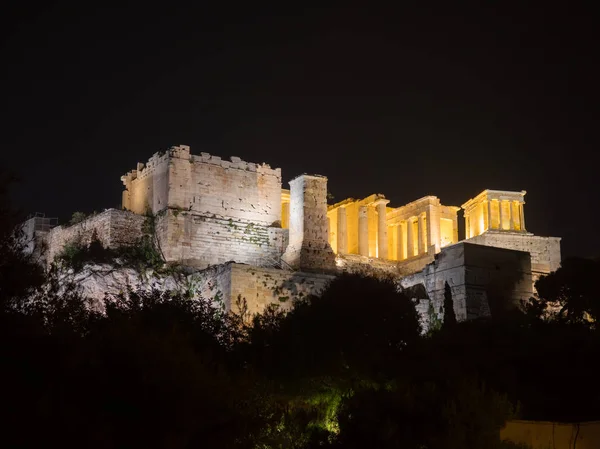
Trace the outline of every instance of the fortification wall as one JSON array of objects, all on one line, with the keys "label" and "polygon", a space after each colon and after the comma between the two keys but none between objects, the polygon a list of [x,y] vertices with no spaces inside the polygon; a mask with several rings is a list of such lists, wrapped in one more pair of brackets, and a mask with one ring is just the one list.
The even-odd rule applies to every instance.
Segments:
[{"label": "fortification wall", "polygon": [[169,153],[155,153],[146,164],[138,164],[137,169],[130,172],[121,178],[127,188],[123,193],[122,207],[126,209],[138,214],[145,214],[149,208],[154,214],[168,206],[169,184]]},{"label": "fortification wall", "polygon": [[198,214],[207,215],[213,214],[237,220],[244,220],[268,226],[281,221],[281,169],[271,169],[267,164],[248,163],[234,156],[227,161],[207,153],[202,153],[198,156],[189,154],[189,147],[181,146],[171,152],[169,168],[169,207],[192,211]]},{"label": "fortification wall", "polygon": [[144,214],[149,206],[155,214],[168,207],[208,215],[214,214],[235,219],[241,219],[264,225],[271,225],[275,222],[281,222],[281,172],[279,168],[273,169],[267,164],[259,164],[246,162],[237,157],[231,157],[229,161],[206,153],[191,155],[189,146],[183,145],[172,147],[164,153],[155,153],[146,164],[141,164],[121,178],[126,188],[123,194],[123,207],[136,213]]},{"label": "fortification wall", "polygon": [[168,209],[161,214],[158,221],[157,230],[162,251],[167,261],[175,261],[200,268],[232,261],[260,266],[272,266],[278,264],[287,245],[288,230],[214,215],[200,215],[193,212],[181,212],[176,209]]},{"label": "fortification wall", "polygon": [[142,226],[146,217],[129,212],[115,209],[109,209],[88,218],[77,224],[70,226],[61,225],[50,230],[45,238],[46,249],[45,254],[46,263],[50,264],[68,242],[78,242],[88,246],[95,234],[105,247],[112,248],[134,244],[142,235]]},{"label": "fortification wall", "polygon": [[544,237],[524,233],[488,230],[482,234],[463,241],[481,245],[524,251],[530,253],[531,257],[532,272],[536,278],[543,274],[547,274],[557,270],[560,266],[561,261],[560,242],[560,237]]}]

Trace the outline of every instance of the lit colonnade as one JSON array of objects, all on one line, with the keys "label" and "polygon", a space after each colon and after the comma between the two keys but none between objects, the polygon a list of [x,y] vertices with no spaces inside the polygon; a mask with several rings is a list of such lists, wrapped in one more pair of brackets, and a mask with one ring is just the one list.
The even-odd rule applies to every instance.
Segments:
[{"label": "lit colonnade", "polygon": [[437,253],[445,246],[458,242],[457,212],[460,208],[452,206],[443,206],[436,196],[428,196],[398,208],[388,207],[389,201],[382,194],[374,194],[360,200],[348,199],[328,207],[329,243],[336,254],[356,254],[369,257],[400,261],[432,252]]},{"label": "lit colonnade", "polygon": [[526,191],[515,192],[509,191],[491,190],[487,189],[482,192],[462,205],[464,210],[465,224],[465,238],[471,238],[480,235],[489,230],[516,232],[526,232],[523,207],[525,203],[524,198]]}]

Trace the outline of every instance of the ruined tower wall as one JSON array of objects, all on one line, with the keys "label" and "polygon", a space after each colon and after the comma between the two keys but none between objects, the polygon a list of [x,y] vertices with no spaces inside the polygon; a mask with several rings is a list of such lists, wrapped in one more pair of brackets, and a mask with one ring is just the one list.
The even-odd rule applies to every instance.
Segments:
[{"label": "ruined tower wall", "polygon": [[281,221],[281,169],[271,169],[267,164],[248,163],[234,156],[228,161],[203,152],[198,156],[190,154],[189,147],[182,146],[172,149],[169,166],[169,199],[168,204],[170,208],[194,212],[196,214],[210,216],[214,215],[268,226]]},{"label": "ruined tower wall", "polygon": [[149,210],[155,213],[167,207],[169,191],[169,158],[168,154],[160,154],[156,153],[149,160],[146,165],[138,164],[138,168],[121,177],[127,188],[123,193],[123,208],[131,211],[137,214],[144,214]]},{"label": "ruined tower wall", "polygon": [[332,270],[335,266],[335,256],[328,241],[327,198],[327,177],[315,175],[302,175],[290,181],[290,217],[289,244],[283,256],[284,261],[296,269],[323,271]]},{"label": "ruined tower wall", "polygon": [[123,195],[123,207],[139,214],[144,214],[149,206],[155,214],[167,208],[190,211],[204,215],[216,215],[266,225],[270,225],[281,220],[281,169],[271,169],[267,164],[248,163],[234,156],[228,161],[204,152],[198,156],[190,154],[189,146],[181,146],[173,147],[163,154],[157,153],[151,157],[146,165],[138,163],[138,168],[122,177],[126,190]]}]

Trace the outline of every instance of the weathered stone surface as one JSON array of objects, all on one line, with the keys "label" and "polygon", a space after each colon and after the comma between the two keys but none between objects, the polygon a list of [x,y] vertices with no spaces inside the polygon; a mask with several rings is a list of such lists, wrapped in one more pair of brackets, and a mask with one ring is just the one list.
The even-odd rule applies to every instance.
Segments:
[{"label": "weathered stone surface", "polygon": [[88,218],[80,223],[70,226],[57,226],[44,235],[38,245],[45,246],[43,257],[46,263],[51,264],[67,243],[78,242],[87,246],[95,235],[106,248],[114,248],[134,244],[142,235],[142,226],[146,217],[131,212],[114,209],[109,209]]},{"label": "weathered stone surface", "polygon": [[533,294],[530,257],[529,253],[461,242],[444,249],[435,256],[435,260],[419,272],[401,279],[399,284],[404,288],[412,287],[418,284],[424,285],[428,298],[437,312],[443,307],[445,283],[447,282],[451,289],[455,313],[458,320],[470,319],[488,315],[496,310],[500,313],[505,310],[518,305],[519,301],[529,299]]},{"label": "weathered stone surface", "polygon": [[289,243],[282,259],[293,268],[312,271],[333,271],[335,266],[335,256],[328,241],[327,200],[327,177],[312,175],[301,175],[290,182],[290,220]]},{"label": "weathered stone surface", "polygon": [[[464,204],[468,240],[458,243],[457,206],[444,206],[437,197],[429,195],[393,208],[383,194],[373,194],[359,200],[349,198],[328,207],[327,178],[319,175],[299,175],[290,182],[290,191],[282,189],[281,170],[268,165],[246,162],[234,156],[227,160],[207,153],[191,154],[189,146],[181,145],[155,155],[124,176],[123,208],[133,212],[110,209],[73,226],[61,226],[40,233],[29,223],[26,227],[27,236],[46,245],[46,261],[51,262],[67,242],[77,240],[86,245],[95,234],[105,246],[113,248],[134,243],[141,235],[146,211],[154,213],[157,239],[165,260],[201,270],[185,280],[201,294],[213,298],[227,310],[236,310],[238,298],[246,300],[249,313],[257,313],[273,302],[287,309],[296,297],[319,293],[335,273],[346,271],[381,277],[395,277],[404,288],[422,284],[427,298],[414,297],[420,314],[438,311],[443,300],[444,283],[449,282],[454,297],[457,319],[467,319],[492,313],[496,307],[494,295],[501,295],[513,302],[531,295],[534,280],[560,267],[560,238],[540,237],[525,231],[524,192],[485,190]],[[118,273],[108,271],[102,281],[98,272],[89,278],[94,281],[81,280],[82,286],[93,297],[120,284],[136,284],[135,275],[125,271]],[[502,290],[504,285],[514,286],[510,292]]]}]

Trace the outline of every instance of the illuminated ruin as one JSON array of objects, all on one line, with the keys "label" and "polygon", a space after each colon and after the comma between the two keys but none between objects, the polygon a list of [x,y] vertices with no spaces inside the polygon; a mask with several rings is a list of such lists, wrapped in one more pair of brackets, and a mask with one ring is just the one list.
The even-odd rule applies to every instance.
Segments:
[{"label": "illuminated ruin", "polygon": [[[108,247],[131,244],[139,237],[144,214],[152,214],[156,220],[156,234],[166,261],[194,267],[219,288],[229,308],[234,308],[235,298],[245,297],[252,312],[260,312],[269,302],[290,308],[291,300],[299,294],[316,294],[340,271],[360,272],[371,275],[392,275],[405,290],[422,284],[426,293],[415,296],[419,311],[438,309],[443,300],[444,283],[448,282],[452,288],[457,318],[465,319],[488,314],[493,307],[493,296],[502,282],[511,284],[502,294],[513,302],[532,296],[535,279],[560,267],[560,238],[535,236],[525,229],[524,192],[485,190],[459,207],[441,204],[439,197],[428,195],[404,205],[394,205],[381,194],[372,194],[361,199],[350,199],[327,205],[327,178],[320,175],[299,175],[289,182],[289,189],[283,189],[281,170],[268,165],[246,162],[234,156],[227,160],[207,153],[191,154],[188,146],[182,145],[154,155],[121,178],[125,188],[122,197],[122,210],[110,209],[75,226],[58,226],[36,236],[45,241],[47,264],[75,236],[87,238],[93,233]],[[466,240],[458,240],[458,211],[464,210]]]}]

